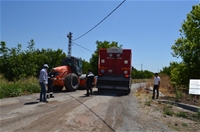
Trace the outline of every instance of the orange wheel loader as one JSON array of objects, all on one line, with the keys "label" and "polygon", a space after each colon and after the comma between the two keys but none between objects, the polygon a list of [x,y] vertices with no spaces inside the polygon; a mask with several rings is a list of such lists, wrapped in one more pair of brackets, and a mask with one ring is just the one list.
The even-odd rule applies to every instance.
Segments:
[{"label": "orange wheel loader", "polygon": [[[62,66],[53,67],[51,71],[54,77],[52,79],[54,80],[53,85],[54,92],[55,91],[61,91],[65,86],[66,91],[75,91],[79,88],[85,89],[86,87],[86,74],[82,74],[82,60],[78,58],[74,57],[71,56],[71,57],[64,58],[62,62]],[[95,79],[94,81],[96,82]]]}]

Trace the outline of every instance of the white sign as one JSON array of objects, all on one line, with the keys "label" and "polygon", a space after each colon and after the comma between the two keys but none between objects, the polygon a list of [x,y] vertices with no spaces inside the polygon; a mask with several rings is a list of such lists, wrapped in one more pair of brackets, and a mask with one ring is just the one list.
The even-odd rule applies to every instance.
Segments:
[{"label": "white sign", "polygon": [[189,90],[189,94],[191,94],[200,95],[200,79],[190,79]]}]

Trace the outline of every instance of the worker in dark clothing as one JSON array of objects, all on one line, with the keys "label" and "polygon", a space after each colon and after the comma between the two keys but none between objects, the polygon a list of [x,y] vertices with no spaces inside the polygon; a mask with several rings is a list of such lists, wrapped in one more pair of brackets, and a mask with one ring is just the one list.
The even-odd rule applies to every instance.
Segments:
[{"label": "worker in dark clothing", "polygon": [[89,68],[88,73],[86,76],[87,79],[86,84],[86,89],[87,91],[86,96],[92,95],[92,86],[94,79],[94,75],[91,71]]},{"label": "worker in dark clothing", "polygon": [[53,85],[52,87],[53,83],[53,79],[54,75],[52,72],[49,72],[48,77],[48,87],[47,94],[47,98],[54,98],[53,93]]}]

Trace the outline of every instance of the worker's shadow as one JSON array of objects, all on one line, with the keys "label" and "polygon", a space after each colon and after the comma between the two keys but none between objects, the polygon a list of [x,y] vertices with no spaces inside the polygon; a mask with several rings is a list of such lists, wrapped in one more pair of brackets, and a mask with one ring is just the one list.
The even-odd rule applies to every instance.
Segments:
[{"label": "worker's shadow", "polygon": [[83,95],[78,97],[83,98],[84,98],[87,97],[85,98],[91,97],[94,95],[90,96],[86,96],[86,94]]},{"label": "worker's shadow", "polygon": [[40,103],[37,101],[38,102],[35,101],[33,102],[28,102],[23,104],[26,105],[32,105]]},{"label": "worker's shadow", "polygon": [[88,96],[85,94],[81,96],[79,96],[80,98],[91,97],[97,95],[94,91],[93,94],[89,96]]}]

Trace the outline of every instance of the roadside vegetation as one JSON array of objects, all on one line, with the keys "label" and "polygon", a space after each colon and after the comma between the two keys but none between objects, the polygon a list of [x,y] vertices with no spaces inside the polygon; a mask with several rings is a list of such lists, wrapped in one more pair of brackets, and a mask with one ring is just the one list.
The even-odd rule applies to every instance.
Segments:
[{"label": "roadside vegetation", "polygon": [[21,79],[17,81],[9,81],[5,79],[1,74],[0,76],[0,98],[15,97],[23,95],[27,95],[29,94],[36,93],[40,92],[40,87],[37,79],[33,77],[25,78],[26,79]]}]

